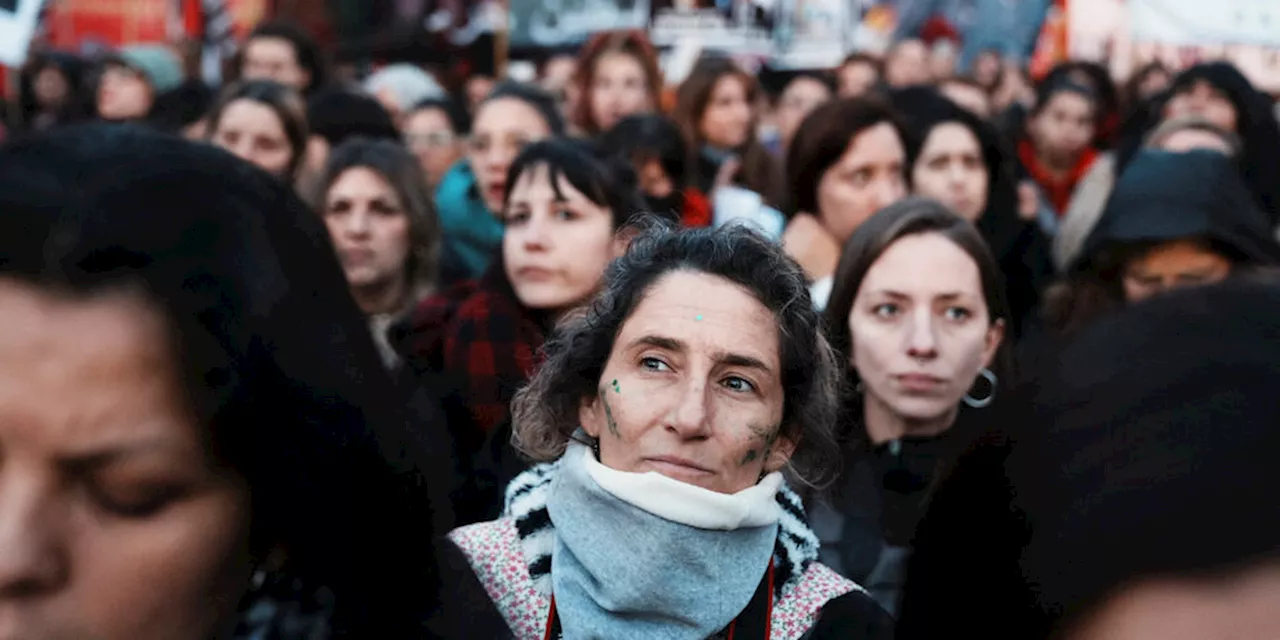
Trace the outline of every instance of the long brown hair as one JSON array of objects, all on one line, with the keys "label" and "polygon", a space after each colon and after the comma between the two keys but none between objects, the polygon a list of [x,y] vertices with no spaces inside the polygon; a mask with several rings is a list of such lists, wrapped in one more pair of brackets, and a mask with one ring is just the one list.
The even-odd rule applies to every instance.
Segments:
[{"label": "long brown hair", "polygon": [[[1003,276],[997,261],[977,228],[937,201],[920,197],[909,197],[878,212],[860,226],[846,242],[834,276],[834,286],[825,311],[825,317],[831,344],[847,362],[852,354],[852,338],[848,324],[848,318],[859,290],[869,270],[891,246],[904,237],[936,232],[952,242],[972,258],[979,270],[983,297],[991,324],[1001,321],[1009,324],[1011,316],[1004,291]],[[1013,367],[1006,340],[1000,347],[991,368],[1003,380]]]},{"label": "long brown hair", "polygon": [[602,32],[595,35],[583,46],[577,60],[577,67],[573,81],[579,93],[571,117],[573,124],[592,137],[603,133],[593,114],[591,100],[591,87],[594,83],[596,68],[600,60],[611,54],[628,55],[638,62],[644,71],[647,90],[651,98],[653,109],[659,112],[661,108],[662,76],[656,50],[644,32],[635,30]]},{"label": "long brown hair", "polygon": [[[689,184],[699,185],[697,173],[699,165],[698,158],[705,141],[700,133],[700,123],[716,86],[722,79],[731,77],[740,81],[746,89],[747,101],[753,105],[757,102],[760,90],[757,81],[728,58],[718,57],[705,57],[698,62],[678,90],[674,119],[680,127],[689,146],[690,159],[687,165],[691,173]],[[747,142],[738,150],[742,165],[734,181],[758,193],[772,206],[780,206],[785,196],[780,171],[774,159],[757,139],[753,120]]]}]

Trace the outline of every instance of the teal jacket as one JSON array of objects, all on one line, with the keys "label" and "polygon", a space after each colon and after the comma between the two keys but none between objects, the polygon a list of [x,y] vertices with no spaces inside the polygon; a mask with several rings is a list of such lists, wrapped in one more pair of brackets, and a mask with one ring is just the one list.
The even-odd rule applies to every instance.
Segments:
[{"label": "teal jacket", "polygon": [[452,265],[460,273],[470,278],[480,278],[500,248],[504,228],[500,220],[487,209],[477,190],[476,179],[466,160],[461,160],[446,173],[437,189],[435,197],[437,211],[444,233],[445,254],[459,264]]}]

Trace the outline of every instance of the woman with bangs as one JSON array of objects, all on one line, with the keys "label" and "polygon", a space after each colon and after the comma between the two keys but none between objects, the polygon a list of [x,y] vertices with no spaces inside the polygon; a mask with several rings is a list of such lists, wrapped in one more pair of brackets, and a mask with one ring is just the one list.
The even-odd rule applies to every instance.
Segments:
[{"label": "woman with bangs", "polygon": [[[604,160],[589,143],[557,138],[531,144],[515,159],[508,174],[499,216],[502,224],[501,252],[480,279],[465,281],[423,301],[397,331],[394,339],[407,363],[421,375],[441,378],[433,387],[444,390],[447,402],[464,407],[465,427],[454,431],[462,451],[472,453],[488,450],[478,464],[493,471],[477,480],[486,488],[496,490],[524,467],[509,448],[509,405],[517,390],[527,383],[537,363],[535,356],[555,323],[595,293],[606,266],[625,249],[627,235],[620,232],[645,208],[639,195],[634,172],[621,160]],[[497,494],[490,494],[482,508],[497,509]]]},{"label": "woman with bangs", "polygon": [[499,85],[481,101],[474,111],[464,157],[444,174],[436,191],[436,205],[443,227],[446,250],[457,258],[462,272],[470,279],[482,276],[497,252],[502,236],[501,215],[509,170],[517,155],[529,144],[564,133],[565,123],[552,97],[536,87],[515,83],[504,83]]}]

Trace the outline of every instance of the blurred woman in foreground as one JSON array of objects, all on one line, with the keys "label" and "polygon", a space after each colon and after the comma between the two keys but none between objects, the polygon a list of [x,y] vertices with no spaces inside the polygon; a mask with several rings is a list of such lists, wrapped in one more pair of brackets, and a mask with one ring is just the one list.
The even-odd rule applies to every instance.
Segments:
[{"label": "blurred woman in foreground", "polygon": [[351,377],[350,370],[379,371],[377,356],[318,219],[284,185],[212,148],[127,128],[93,127],[8,145],[0,156],[0,304],[7,316],[0,337],[0,615],[5,636],[28,639],[307,638],[416,637],[435,600],[435,569],[429,560],[432,500],[409,487],[431,487],[414,469],[431,467],[412,452],[401,412],[385,397],[386,376]]}]

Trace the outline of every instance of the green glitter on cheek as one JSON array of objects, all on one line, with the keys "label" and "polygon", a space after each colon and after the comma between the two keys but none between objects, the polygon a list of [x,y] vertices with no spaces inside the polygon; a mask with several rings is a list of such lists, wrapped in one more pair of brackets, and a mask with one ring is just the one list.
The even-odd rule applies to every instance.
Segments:
[{"label": "green glitter on cheek", "polygon": [[695,321],[702,321],[703,317],[702,315],[698,315],[695,317]]},{"label": "green glitter on cheek", "polygon": [[614,379],[611,384],[612,387],[615,392],[616,393],[620,394],[620,386],[617,380],[618,379]]}]

